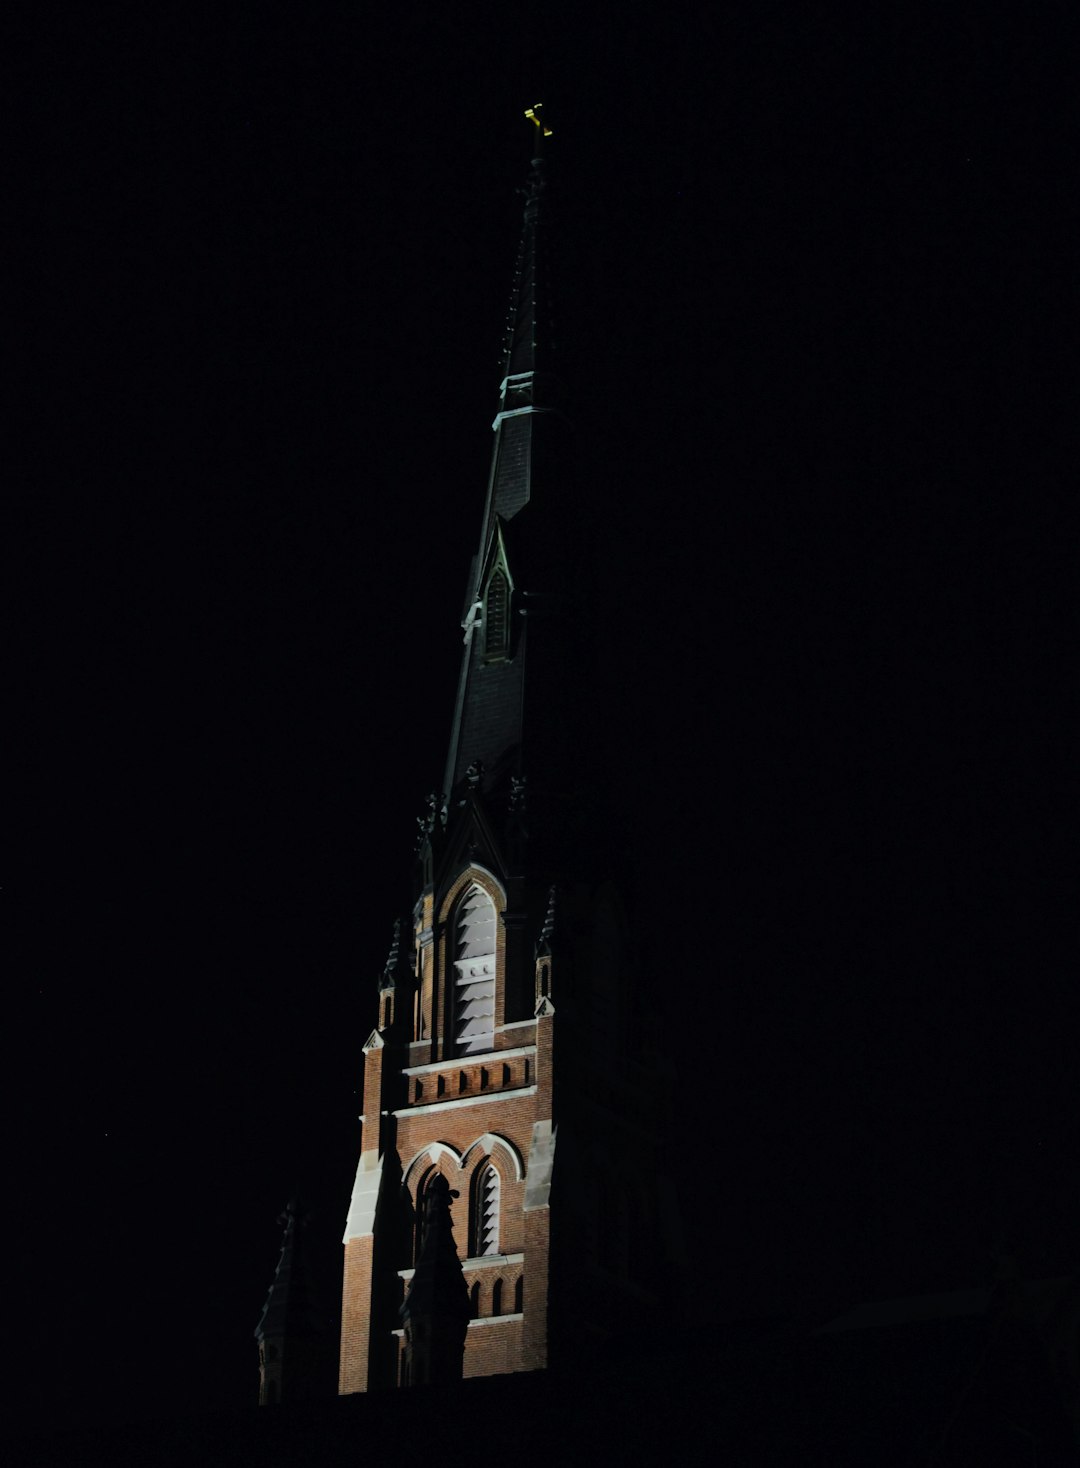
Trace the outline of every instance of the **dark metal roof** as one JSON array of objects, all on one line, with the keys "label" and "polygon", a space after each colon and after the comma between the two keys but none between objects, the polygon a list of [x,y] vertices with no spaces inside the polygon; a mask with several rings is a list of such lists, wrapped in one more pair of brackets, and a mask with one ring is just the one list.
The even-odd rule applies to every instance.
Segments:
[{"label": "dark metal roof", "polygon": [[318,1333],[322,1325],[311,1290],[301,1237],[306,1221],[301,1204],[292,1198],[277,1221],[285,1228],[281,1254],[267,1298],[254,1333],[257,1340],[261,1341],[268,1337],[296,1337]]},{"label": "dark metal roof", "polygon": [[467,1320],[471,1312],[468,1291],[453,1235],[450,1208],[451,1191],[444,1177],[436,1174],[424,1195],[423,1242],[414,1275],[400,1310],[400,1316],[407,1324],[422,1317]]},{"label": "dark metal roof", "polygon": [[[524,215],[504,338],[497,413],[493,423],[494,444],[478,554],[471,570],[464,622],[466,640],[443,789],[451,793],[477,759],[490,772],[506,772],[518,764],[523,720],[525,641],[521,616],[524,588],[518,578],[525,565],[526,537],[515,535],[515,520],[546,487],[536,482],[537,441],[551,432],[547,419],[554,418],[561,390],[553,374],[545,247],[547,175],[546,161],[534,157],[524,192]],[[510,577],[513,582],[511,657],[502,661],[486,660],[478,607],[501,535],[508,548]]]}]

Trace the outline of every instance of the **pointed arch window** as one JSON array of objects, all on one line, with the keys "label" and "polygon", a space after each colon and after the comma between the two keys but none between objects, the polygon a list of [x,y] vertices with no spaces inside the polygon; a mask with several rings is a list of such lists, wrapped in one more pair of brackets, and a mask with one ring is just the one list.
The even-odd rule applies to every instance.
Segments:
[{"label": "pointed arch window", "polygon": [[490,661],[509,657],[510,605],[510,587],[506,576],[501,568],[496,568],[489,579],[486,592],[483,618],[484,634],[484,656]]},{"label": "pointed arch window", "polygon": [[455,924],[454,995],[454,1035],[458,1054],[480,1053],[492,1050],[494,1041],[496,915],[493,901],[482,888],[473,883],[466,891],[457,909]]},{"label": "pointed arch window", "polygon": [[475,1258],[495,1256],[500,1253],[499,1235],[501,1190],[499,1173],[492,1160],[488,1159],[475,1171],[472,1182],[470,1255]]},{"label": "pointed arch window", "polygon": [[423,1174],[416,1188],[415,1205],[413,1215],[413,1239],[412,1262],[418,1264],[423,1242],[425,1215],[428,1199],[428,1191],[438,1172],[438,1168],[432,1165]]}]

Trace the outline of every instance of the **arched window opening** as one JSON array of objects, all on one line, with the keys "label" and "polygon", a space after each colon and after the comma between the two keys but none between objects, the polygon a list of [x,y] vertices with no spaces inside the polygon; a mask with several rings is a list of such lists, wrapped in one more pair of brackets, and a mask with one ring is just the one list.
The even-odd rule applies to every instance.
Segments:
[{"label": "arched window opening", "polygon": [[492,1288],[492,1316],[498,1316],[502,1314],[503,1282],[501,1278],[495,1281]]},{"label": "arched window opening", "polygon": [[523,1313],[523,1276],[519,1276],[514,1285],[514,1313],[520,1314]]},{"label": "arched window opening", "polygon": [[470,1253],[472,1257],[489,1257],[499,1254],[500,1202],[500,1175],[490,1159],[480,1165],[473,1176],[472,1193]]},{"label": "arched window opening", "polygon": [[472,1286],[470,1292],[470,1304],[471,1318],[475,1319],[480,1317],[480,1284],[478,1280]]},{"label": "arched window opening", "polygon": [[483,617],[485,657],[489,659],[506,658],[509,653],[509,606],[510,598],[508,581],[502,570],[496,569],[488,581]]},{"label": "arched window opening", "polygon": [[418,1263],[423,1241],[424,1221],[428,1190],[438,1173],[437,1167],[431,1166],[424,1173],[417,1184],[413,1217],[413,1237],[412,1260],[414,1265]]},{"label": "arched window opening", "polygon": [[496,916],[493,902],[483,889],[474,884],[467,889],[458,907],[456,917],[456,955],[454,961],[454,1028],[458,1054],[481,1053],[492,1049],[494,1041]]}]

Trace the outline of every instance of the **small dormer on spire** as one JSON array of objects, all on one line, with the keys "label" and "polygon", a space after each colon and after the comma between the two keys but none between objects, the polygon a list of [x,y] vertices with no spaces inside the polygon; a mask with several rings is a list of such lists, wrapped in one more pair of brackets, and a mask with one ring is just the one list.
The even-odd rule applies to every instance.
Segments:
[{"label": "small dormer on spire", "polygon": [[482,634],[482,657],[486,663],[504,660],[513,654],[513,624],[512,619],[514,584],[501,518],[497,517],[480,588],[480,623]]}]

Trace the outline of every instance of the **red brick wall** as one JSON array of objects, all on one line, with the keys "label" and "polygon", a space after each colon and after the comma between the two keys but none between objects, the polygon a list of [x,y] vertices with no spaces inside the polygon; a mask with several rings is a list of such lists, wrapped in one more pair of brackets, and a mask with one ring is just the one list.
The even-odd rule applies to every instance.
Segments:
[{"label": "red brick wall", "polygon": [[[431,1157],[426,1150],[437,1141],[461,1157],[485,1134],[506,1138],[519,1155],[522,1172],[527,1168],[534,1122],[552,1117],[552,1017],[495,1035],[496,1052],[486,1057],[447,1058],[445,1068],[416,1077],[401,1077],[400,1066],[427,1064],[445,1052],[446,1037],[439,1033],[447,1007],[446,982],[452,938],[448,928],[459,894],[474,880],[488,891],[501,915],[507,900],[497,883],[485,874],[472,870],[462,873],[435,910],[428,896],[419,924],[433,926],[435,937],[422,980],[428,1011],[434,1017],[432,1045],[371,1051],[366,1063],[364,1148],[388,1144],[397,1155],[386,1157],[387,1178],[402,1170],[402,1182],[415,1208],[417,1187],[433,1162],[459,1196],[451,1202],[454,1235],[461,1260],[470,1257],[470,1180],[489,1154],[500,1172],[500,1255],[525,1254],[524,1264],[486,1264],[467,1271],[467,1283],[481,1282],[480,1317],[491,1318],[493,1281],[503,1279],[502,1316],[516,1311],[515,1286],[522,1279],[524,1319],[471,1325],[466,1342],[465,1375],[471,1376],[536,1369],[546,1366],[550,1228],[547,1208],[524,1212],[525,1183],[507,1153],[497,1146],[475,1148],[460,1167],[452,1153]],[[376,1257],[388,1278],[373,1281],[373,1239],[350,1240],[345,1251],[340,1378],[341,1392],[367,1391],[378,1377],[377,1353],[394,1342],[390,1335],[370,1341],[373,1293],[385,1305],[385,1291],[396,1272],[413,1266],[410,1241],[380,1238]],[[503,923],[496,923],[496,1026],[505,1016],[507,941]],[[374,1227],[396,1227],[394,1206],[381,1207]],[[498,1051],[537,1045],[540,1053],[499,1060]],[[477,1103],[430,1111],[425,1103],[464,1100],[476,1096]],[[381,1112],[400,1110],[407,1094],[409,1109],[383,1121]],[[377,1329],[389,1332],[397,1322],[384,1319]],[[417,1081],[422,1088],[422,1103],[415,1106]]]},{"label": "red brick wall", "polygon": [[339,1393],[344,1394],[368,1390],[369,1385],[369,1347],[372,1283],[372,1261],[373,1241],[371,1236],[349,1240],[345,1247],[340,1358],[339,1367]]},{"label": "red brick wall", "polygon": [[523,1321],[507,1320],[497,1324],[470,1326],[467,1333],[464,1363],[464,1377],[473,1377],[514,1372],[523,1370]]}]

